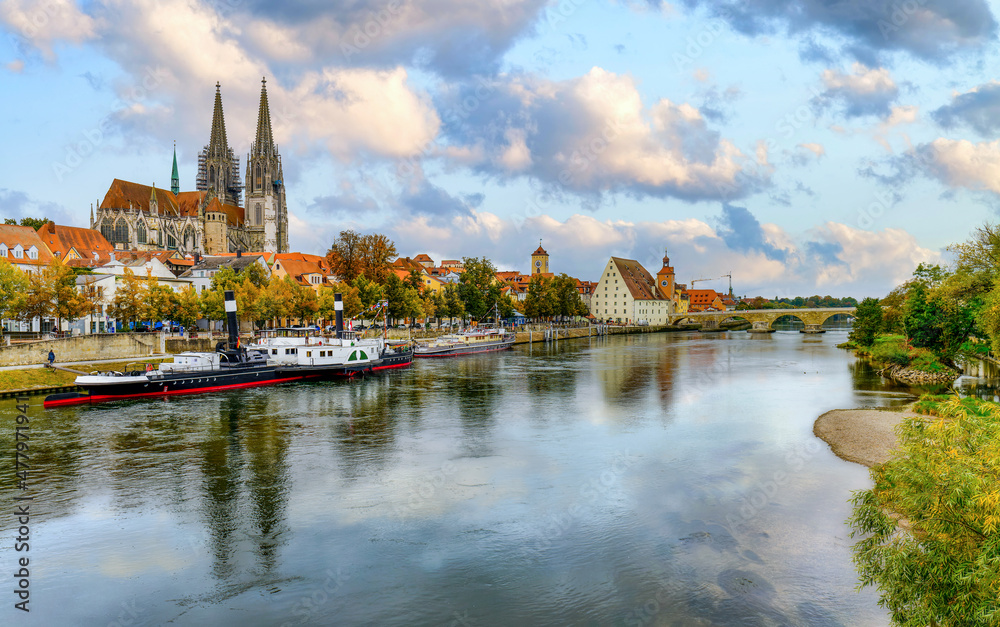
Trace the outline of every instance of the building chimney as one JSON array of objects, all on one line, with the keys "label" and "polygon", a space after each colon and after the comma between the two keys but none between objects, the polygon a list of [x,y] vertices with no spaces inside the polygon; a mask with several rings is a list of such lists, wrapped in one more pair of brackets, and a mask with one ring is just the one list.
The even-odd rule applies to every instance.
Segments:
[{"label": "building chimney", "polygon": [[241,249],[237,248],[236,253],[236,258],[240,258],[242,256],[242,252]]},{"label": "building chimney", "polygon": [[200,262],[200,254],[196,252],[194,254],[194,265],[198,265]]}]

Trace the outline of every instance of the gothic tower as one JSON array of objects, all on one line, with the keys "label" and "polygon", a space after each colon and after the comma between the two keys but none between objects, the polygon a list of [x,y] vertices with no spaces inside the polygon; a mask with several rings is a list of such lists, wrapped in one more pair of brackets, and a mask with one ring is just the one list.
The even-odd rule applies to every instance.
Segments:
[{"label": "gothic tower", "polygon": [[246,202],[246,224],[250,234],[251,248],[255,251],[288,253],[288,223],[281,160],[277,147],[274,143],[266,89],[266,79],[262,79],[262,83],[256,136],[250,147],[245,178]]},{"label": "gothic tower", "polygon": [[227,141],[220,89],[220,85],[217,81],[210,141],[199,156],[199,169],[196,186],[197,190],[214,192],[222,204],[241,205],[240,172],[239,158],[235,156]]}]

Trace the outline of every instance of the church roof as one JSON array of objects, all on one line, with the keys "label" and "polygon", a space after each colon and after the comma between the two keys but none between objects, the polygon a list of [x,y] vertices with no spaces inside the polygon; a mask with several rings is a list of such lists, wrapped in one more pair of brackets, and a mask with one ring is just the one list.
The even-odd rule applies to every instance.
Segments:
[{"label": "church roof", "polygon": [[543,249],[541,245],[539,245],[539,247],[531,254],[534,255],[548,255],[548,253]]},{"label": "church roof", "polygon": [[211,133],[207,156],[211,158],[215,157],[223,159],[229,159],[229,145],[227,139],[223,113],[223,109],[221,97],[220,85],[217,81]]},{"label": "church roof", "polygon": [[87,228],[58,225],[52,222],[48,222],[38,229],[37,233],[50,252],[61,259],[66,260],[66,256],[73,248],[82,258],[70,265],[83,266],[102,265],[110,261],[113,249],[111,245],[99,231]]},{"label": "church roof", "polygon": [[[104,209],[136,209],[148,213],[150,209],[150,203],[153,187],[123,180],[115,178],[99,208]],[[178,205],[172,192],[163,189],[155,188],[155,194],[160,214],[171,215],[178,215]]]}]

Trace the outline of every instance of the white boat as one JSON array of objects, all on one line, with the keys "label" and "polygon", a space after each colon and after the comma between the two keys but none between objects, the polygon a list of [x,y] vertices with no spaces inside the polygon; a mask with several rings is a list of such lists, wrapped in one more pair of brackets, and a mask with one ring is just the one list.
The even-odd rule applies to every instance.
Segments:
[{"label": "white boat", "polygon": [[514,344],[515,334],[501,327],[475,327],[461,333],[444,335],[429,341],[417,342],[414,351],[414,357],[444,357],[502,350],[509,348]]}]

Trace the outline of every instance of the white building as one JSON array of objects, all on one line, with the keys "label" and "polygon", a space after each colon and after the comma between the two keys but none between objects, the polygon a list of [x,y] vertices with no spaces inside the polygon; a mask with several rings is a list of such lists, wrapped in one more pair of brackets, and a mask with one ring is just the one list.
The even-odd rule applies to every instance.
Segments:
[{"label": "white building", "polygon": [[637,323],[642,322],[654,325],[669,324],[669,314],[674,313],[676,296],[673,269],[669,264],[669,259],[665,254],[662,267],[655,278],[640,264],[634,260],[611,257],[592,294],[590,308],[591,314],[601,322]]}]

